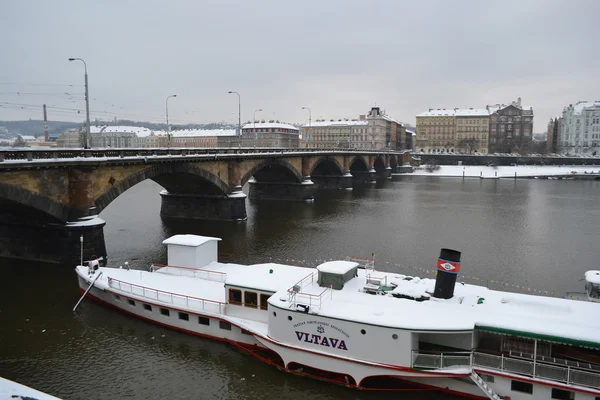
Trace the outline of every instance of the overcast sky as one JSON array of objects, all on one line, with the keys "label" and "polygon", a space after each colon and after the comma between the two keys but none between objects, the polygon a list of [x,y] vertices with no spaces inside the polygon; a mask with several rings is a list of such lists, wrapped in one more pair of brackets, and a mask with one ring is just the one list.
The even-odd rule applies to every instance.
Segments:
[{"label": "overcast sky", "polygon": [[549,118],[559,114],[565,105],[582,100],[600,100],[600,0],[409,1],[310,1],[243,1],[157,0],[49,1],[1,0],[0,5],[0,120],[42,119],[40,104],[47,103],[49,120],[82,121],[85,116],[83,63],[67,61],[69,57],[82,57],[88,64],[91,118],[126,118],[159,122],[165,120],[165,98],[172,93],[179,97],[169,100],[169,117],[173,123],[237,122],[238,100],[229,90],[241,93],[242,122],[252,119],[254,109],[262,108],[257,117],[300,123],[308,122],[308,112],[300,108],[311,107],[313,118],[355,118],[377,104],[393,118],[415,124],[415,115],[430,108],[479,107],[520,98],[535,109],[535,132],[544,132]]}]

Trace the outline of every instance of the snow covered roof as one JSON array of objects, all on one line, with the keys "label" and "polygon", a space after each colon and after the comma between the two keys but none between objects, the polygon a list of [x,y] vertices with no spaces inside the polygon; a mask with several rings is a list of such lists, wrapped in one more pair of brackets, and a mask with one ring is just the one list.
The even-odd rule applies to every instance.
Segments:
[{"label": "snow covered roof", "polygon": [[276,123],[266,122],[260,122],[255,123],[250,123],[246,124],[241,128],[244,129],[254,129],[252,128],[261,129],[270,128],[289,129],[298,131],[298,128],[289,124],[274,122]]},{"label": "snow covered roof", "polygon": [[455,110],[453,109],[431,109],[430,111],[421,113],[416,116],[419,117],[440,116],[454,116],[455,114]]},{"label": "snow covered roof", "polygon": [[[202,137],[225,136],[236,136],[236,129],[186,129],[184,130],[174,130],[170,132],[173,137]],[[167,131],[161,131],[157,133],[166,135]]]},{"label": "snow covered roof", "polygon": [[139,137],[144,137],[148,136],[153,132],[148,128],[144,127],[130,126],[90,126],[90,133],[135,133]]},{"label": "snow covered roof", "polygon": [[317,268],[318,271],[327,273],[340,274],[340,275],[345,274],[350,271],[354,268],[358,267],[359,264],[355,262],[337,260],[339,261],[331,261],[320,264]]},{"label": "snow covered roof", "polygon": [[220,241],[220,238],[201,236],[197,235],[185,234],[178,234],[180,235],[175,235],[168,238],[163,241],[163,244],[170,245],[177,245],[195,247],[199,246],[207,242],[212,241]]},{"label": "snow covered roof", "polygon": [[596,106],[600,107],[600,101],[595,101],[591,102],[587,101],[579,101],[578,103],[573,106],[573,114],[582,114],[583,110],[587,108]]},{"label": "snow covered roof", "polygon": [[417,115],[417,117],[438,116],[455,116],[459,117],[478,116],[487,116],[491,113],[486,109],[467,108],[461,109],[457,108],[455,109],[431,109],[430,111],[422,113]]},{"label": "snow covered roof", "polygon": [[480,109],[469,108],[465,109],[459,109],[455,110],[455,115],[459,117],[472,116],[489,116],[489,111],[486,109]]},{"label": "snow covered roof", "polygon": [[33,136],[25,135],[20,135],[23,140],[28,141],[34,141],[37,139]]},{"label": "snow covered roof", "polygon": [[364,126],[368,125],[368,120],[338,120],[336,121],[312,121],[310,125],[304,125],[303,128],[314,127],[340,126]]}]

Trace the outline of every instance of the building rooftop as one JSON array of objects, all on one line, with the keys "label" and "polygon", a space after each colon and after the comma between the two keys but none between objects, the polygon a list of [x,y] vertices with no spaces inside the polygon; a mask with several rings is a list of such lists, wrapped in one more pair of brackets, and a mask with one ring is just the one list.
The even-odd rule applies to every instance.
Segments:
[{"label": "building rooftop", "polygon": [[153,132],[148,128],[144,127],[130,126],[90,126],[90,133],[133,133],[140,137],[144,137],[148,136]]},{"label": "building rooftop", "polygon": [[417,117],[440,116],[454,116],[455,114],[455,110],[453,109],[431,109],[427,112],[424,112],[417,115]]},{"label": "building rooftop", "polygon": [[[185,129],[183,130],[175,130],[171,131],[172,137],[203,137],[226,136],[236,136],[236,129]],[[164,131],[160,131],[156,133],[161,135],[165,135],[168,133]]]},{"label": "building rooftop", "polygon": [[[600,101],[595,101],[591,102],[587,101],[580,101],[574,105],[573,108],[573,114],[582,114],[583,110],[587,108],[596,106],[600,106]],[[567,108],[566,106],[565,109]]]},{"label": "building rooftop", "polygon": [[274,122],[260,122],[255,123],[248,123],[243,126],[242,129],[255,129],[253,128],[260,129],[270,128],[287,129],[294,130],[298,131],[299,129],[296,127],[292,125],[284,123]]},{"label": "building rooftop", "polygon": [[[310,125],[310,127],[317,127],[338,126],[366,126],[369,122],[366,120],[337,120],[331,121],[330,119],[326,121],[313,121]],[[309,127],[309,125],[304,125],[303,128]]]}]

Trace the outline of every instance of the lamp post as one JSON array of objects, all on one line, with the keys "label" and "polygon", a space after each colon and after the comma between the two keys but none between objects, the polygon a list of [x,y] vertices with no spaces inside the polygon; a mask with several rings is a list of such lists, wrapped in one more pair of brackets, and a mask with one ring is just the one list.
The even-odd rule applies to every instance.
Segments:
[{"label": "lamp post", "polygon": [[234,91],[230,91],[227,93],[232,94],[237,94],[238,98],[238,134],[240,138],[240,146],[241,144],[241,133],[242,135],[241,128],[241,97],[239,93]]},{"label": "lamp post", "polygon": [[256,129],[256,120],[255,115],[257,111],[262,111],[262,109],[256,109],[255,111],[254,109],[253,123],[254,125],[253,130],[255,134],[255,140],[254,147],[256,147],[256,142],[258,138],[257,132]]},{"label": "lamp post", "polygon": [[170,129],[168,117],[168,102],[169,98],[173,98],[178,96],[175,94],[167,97],[165,101],[166,105],[166,123],[167,127],[168,143],[168,147],[170,147],[171,139]]},{"label": "lamp post", "polygon": [[86,130],[84,142],[84,148],[90,148],[90,129],[89,106],[89,100],[88,81],[87,66],[84,60],[80,58],[69,58],[68,61],[79,61],[83,62],[84,66],[85,74],[85,88],[86,110]]},{"label": "lamp post", "polygon": [[306,107],[302,107],[303,110],[308,110],[309,114],[309,131],[306,137],[306,142],[308,148],[309,135],[310,133],[311,121],[311,112],[310,108]]}]

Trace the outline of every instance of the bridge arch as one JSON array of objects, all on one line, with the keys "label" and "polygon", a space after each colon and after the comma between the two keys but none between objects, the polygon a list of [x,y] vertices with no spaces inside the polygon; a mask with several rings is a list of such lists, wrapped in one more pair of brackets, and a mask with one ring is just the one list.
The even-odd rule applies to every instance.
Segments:
[{"label": "bridge arch", "polygon": [[296,183],[302,182],[302,175],[289,161],[273,158],[267,158],[256,164],[244,174],[241,180],[241,185],[244,186],[252,176],[258,182],[287,182],[292,181]]},{"label": "bridge arch", "polygon": [[319,175],[343,175],[344,171],[343,167],[337,159],[333,157],[324,156],[319,158],[315,160],[310,170],[309,176],[314,174]]},{"label": "bridge arch", "polygon": [[0,205],[5,202],[10,202],[19,206],[34,210],[46,219],[50,220],[51,222],[64,223],[69,220],[69,207],[53,200],[47,197],[16,186],[0,183]]},{"label": "bridge arch", "polygon": [[367,171],[369,170],[369,166],[367,161],[362,156],[358,155],[354,156],[349,162],[350,167],[350,171]]},{"label": "bridge arch", "polygon": [[176,191],[183,181],[190,178],[183,177],[179,179],[166,179],[167,176],[187,175],[199,179],[208,185],[200,186],[200,189],[208,190],[209,194],[217,194],[224,195],[228,193],[228,185],[219,177],[204,169],[196,165],[188,163],[170,163],[156,165],[130,175],[125,179],[116,184],[96,199],[95,204],[98,212],[104,210],[111,202],[128,189],[147,179],[153,180],[169,191]]},{"label": "bridge arch", "polygon": [[373,164],[373,168],[379,173],[384,172],[386,168],[386,164],[384,158],[381,156],[377,156],[374,160]]}]

